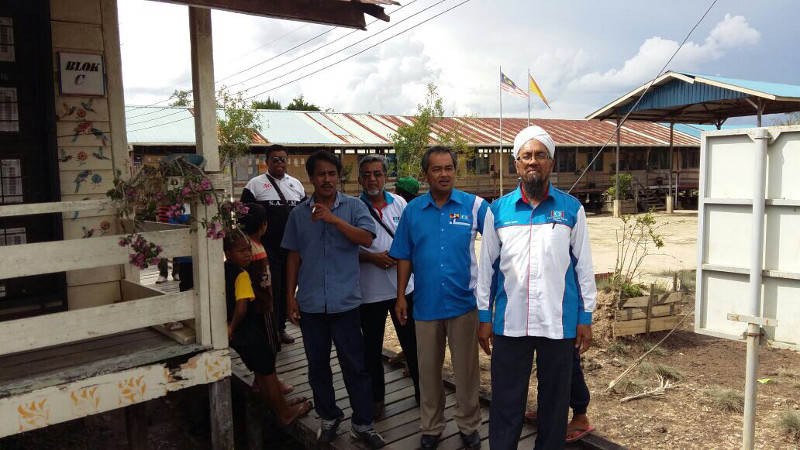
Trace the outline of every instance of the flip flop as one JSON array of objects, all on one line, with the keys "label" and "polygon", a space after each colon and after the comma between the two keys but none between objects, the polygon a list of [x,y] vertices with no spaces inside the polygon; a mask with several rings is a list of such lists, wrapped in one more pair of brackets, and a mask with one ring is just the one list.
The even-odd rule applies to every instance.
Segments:
[{"label": "flip flop", "polygon": [[537,411],[533,410],[529,410],[524,413],[524,417],[527,422],[531,424],[536,424],[538,418],[538,414]]},{"label": "flip flop", "polygon": [[572,432],[580,432],[571,438],[567,438],[566,441],[568,443],[572,443],[577,441],[594,431],[595,431],[595,427],[590,425],[589,427],[585,428],[568,428],[567,433],[568,434]]},{"label": "flip flop", "polygon": [[303,403],[303,407],[295,418],[289,423],[285,425],[278,424],[278,428],[286,434],[292,434],[297,424],[301,418],[309,414],[309,412],[313,409],[313,405],[310,401],[306,401]]}]

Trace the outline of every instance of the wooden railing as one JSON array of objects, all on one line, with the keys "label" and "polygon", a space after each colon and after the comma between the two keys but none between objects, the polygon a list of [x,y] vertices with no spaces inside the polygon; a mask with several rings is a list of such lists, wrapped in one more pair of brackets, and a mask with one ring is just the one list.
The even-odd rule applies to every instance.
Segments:
[{"label": "wooden railing", "polygon": [[[0,355],[32,350],[180,320],[195,319],[198,344],[222,349],[227,346],[225,323],[224,290],[221,242],[206,239],[204,234],[185,229],[142,233],[148,241],[158,243],[167,255],[192,255],[196,262],[195,290],[184,292],[137,299],[106,305],[8,321],[0,322]],[[117,265],[127,265],[129,261],[129,248],[119,246],[120,235],[93,238],[3,246],[0,255],[0,279]],[[25,215],[47,214],[113,208],[113,204],[103,200],[80,201],[0,206],[0,218]],[[201,205],[194,205],[195,217],[212,217],[214,211]],[[119,282],[131,284],[130,279]]]}]

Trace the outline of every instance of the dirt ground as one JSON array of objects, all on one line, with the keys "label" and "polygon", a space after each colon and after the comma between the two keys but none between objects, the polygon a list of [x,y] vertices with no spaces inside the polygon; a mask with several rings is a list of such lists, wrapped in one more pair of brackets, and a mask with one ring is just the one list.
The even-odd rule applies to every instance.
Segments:
[{"label": "dirt ground", "polygon": [[[619,444],[635,449],[668,448],[741,449],[743,413],[723,410],[708,390],[721,387],[743,392],[745,371],[745,344],[693,333],[693,315],[689,315],[678,330],[653,352],[611,392],[605,388],[642,354],[666,335],[666,331],[651,334],[650,338],[630,337],[615,340],[611,337],[612,293],[601,293],[599,297],[594,327],[595,344],[583,357],[585,377],[592,396],[588,414],[599,434]],[[781,433],[780,415],[787,409],[800,410],[800,353],[765,347],[760,353],[759,377],[770,381],[759,385],[756,430],[757,449],[800,449],[800,442]],[[643,282],[662,279],[671,285],[671,277],[664,272],[696,268],[697,212],[681,212],[673,215],[655,214],[659,223],[667,223],[660,229],[666,244],[659,253],[648,256],[643,265]],[[613,271],[616,255],[615,231],[621,222],[606,215],[588,217],[595,273]],[[658,387],[656,370],[673,373],[675,386],[660,396],[620,403],[622,398]],[[490,358],[480,351],[482,389],[490,393]],[[400,351],[391,324],[387,322],[387,348]],[[533,375],[528,396],[529,407],[536,405],[536,383]],[[689,295],[683,310],[688,314],[694,303],[694,295]],[[445,372],[451,372],[448,355],[445,364]]]}]

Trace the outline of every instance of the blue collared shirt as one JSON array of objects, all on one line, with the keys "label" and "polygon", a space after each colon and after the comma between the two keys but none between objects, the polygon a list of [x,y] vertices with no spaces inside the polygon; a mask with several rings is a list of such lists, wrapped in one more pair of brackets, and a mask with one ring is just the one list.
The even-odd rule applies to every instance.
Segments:
[{"label": "blue collared shirt", "polygon": [[411,201],[402,214],[389,255],[398,259],[411,260],[415,283],[413,317],[417,320],[440,320],[459,316],[476,309],[475,287],[477,283],[477,262],[474,250],[476,232],[482,232],[488,203],[480,197],[454,189],[449,200],[441,207],[437,206],[430,193],[421,196]]},{"label": "blue collared shirt", "polygon": [[[335,226],[320,220],[313,222],[311,216],[314,203],[312,196],[291,211],[281,245],[285,249],[299,252],[301,261],[298,277],[298,290],[296,298],[301,312],[318,313],[339,313],[351,310],[361,305],[361,293],[359,283],[359,245],[348,240]],[[375,237],[375,224],[363,202],[357,198],[338,193],[331,212],[351,225],[368,231]]]}]

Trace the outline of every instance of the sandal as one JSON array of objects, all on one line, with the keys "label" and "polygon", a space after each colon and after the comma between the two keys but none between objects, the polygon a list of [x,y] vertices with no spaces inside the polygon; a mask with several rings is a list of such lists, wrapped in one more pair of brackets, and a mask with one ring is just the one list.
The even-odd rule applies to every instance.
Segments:
[{"label": "sandal", "polygon": [[593,425],[586,428],[567,428],[567,434],[574,432],[580,432],[571,438],[567,438],[566,441],[568,443],[572,443],[577,441],[581,439],[592,432],[596,429]]}]

